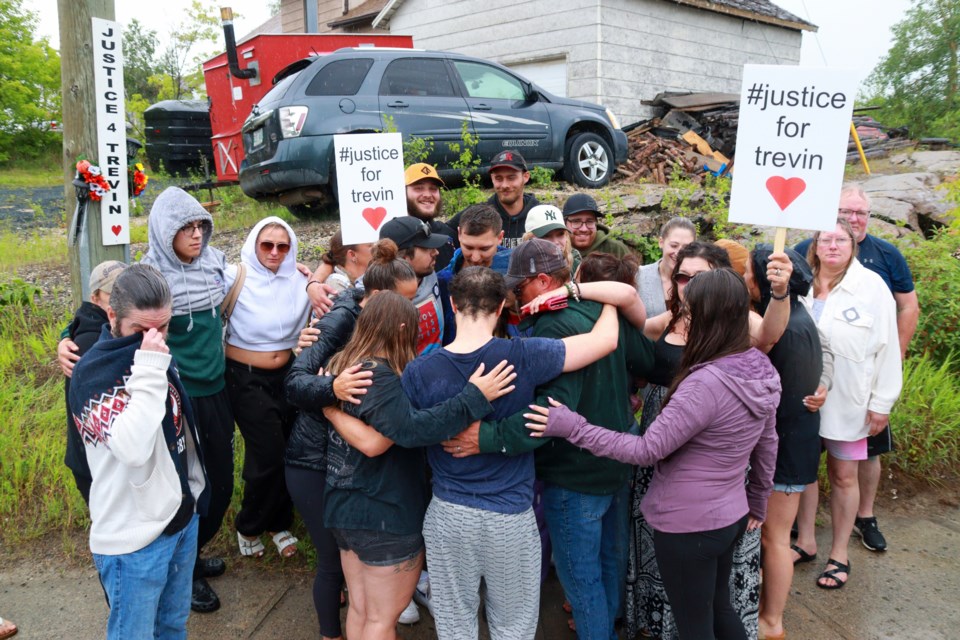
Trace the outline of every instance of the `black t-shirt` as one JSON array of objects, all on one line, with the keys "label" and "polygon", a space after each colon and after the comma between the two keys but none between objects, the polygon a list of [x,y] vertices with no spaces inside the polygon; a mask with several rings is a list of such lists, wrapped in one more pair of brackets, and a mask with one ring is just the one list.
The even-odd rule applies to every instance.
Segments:
[{"label": "black t-shirt", "polygon": [[782,336],[767,355],[780,375],[782,389],[780,403],[777,410],[778,453],[774,482],[786,484],[808,484],[816,481],[820,452],[819,425],[819,412],[808,412],[802,401],[805,396],[815,394],[822,371],[822,348],[815,322],[801,302],[792,297],[789,322]]},{"label": "black t-shirt", "polygon": [[[488,199],[487,203],[495,208],[501,217],[504,233],[504,237],[500,245],[509,248],[513,248],[519,245],[524,234],[526,217],[530,209],[539,204],[535,196],[529,193],[523,193],[523,207],[520,213],[512,217],[502,206],[496,194]],[[463,211],[461,211],[448,221],[448,225],[454,228],[458,228]],[[459,247],[459,242],[455,235],[454,240],[455,247]],[[441,269],[438,258],[437,271]]]}]

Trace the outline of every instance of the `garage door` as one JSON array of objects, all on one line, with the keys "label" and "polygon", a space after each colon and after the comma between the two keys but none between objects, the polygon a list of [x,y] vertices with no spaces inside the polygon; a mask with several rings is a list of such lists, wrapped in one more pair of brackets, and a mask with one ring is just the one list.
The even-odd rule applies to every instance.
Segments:
[{"label": "garage door", "polygon": [[508,65],[513,70],[552,94],[566,98],[567,94],[566,59],[553,59],[551,60]]}]

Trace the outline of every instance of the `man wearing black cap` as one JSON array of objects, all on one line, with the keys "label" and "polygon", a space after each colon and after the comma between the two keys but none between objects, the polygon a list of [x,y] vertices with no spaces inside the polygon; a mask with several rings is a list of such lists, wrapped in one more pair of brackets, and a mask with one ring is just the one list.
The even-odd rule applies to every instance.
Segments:
[{"label": "man wearing black cap", "polygon": [[438,248],[439,253],[436,259],[435,270],[439,272],[448,265],[453,256],[456,231],[447,224],[437,219],[442,209],[441,187],[445,186],[434,166],[426,163],[417,163],[412,165],[405,170],[406,197],[408,214],[423,221],[429,225],[433,233],[445,235],[451,238],[450,242]]},{"label": "man wearing black cap", "polygon": [[450,236],[434,233],[426,222],[411,216],[400,216],[389,221],[380,228],[380,239],[392,239],[399,248],[399,257],[409,262],[418,278],[418,289],[413,302],[417,308],[419,322],[417,354],[426,353],[441,346],[444,327],[444,316],[440,301],[440,292],[435,267],[439,248],[450,242]]},{"label": "man wearing black cap", "polygon": [[[518,246],[525,232],[525,223],[527,212],[539,203],[533,195],[524,193],[524,187],[531,177],[523,156],[515,150],[504,150],[495,155],[491,161],[490,176],[495,193],[487,202],[496,209],[502,218],[504,235],[501,245],[510,248]],[[458,228],[462,211],[447,222],[452,228]]]},{"label": "man wearing black cap", "polygon": [[578,193],[571,196],[564,204],[562,212],[567,227],[571,233],[571,240],[574,248],[578,250],[583,257],[595,252],[609,253],[622,258],[632,252],[625,244],[611,237],[609,228],[598,222],[599,212],[596,201],[590,195]]}]

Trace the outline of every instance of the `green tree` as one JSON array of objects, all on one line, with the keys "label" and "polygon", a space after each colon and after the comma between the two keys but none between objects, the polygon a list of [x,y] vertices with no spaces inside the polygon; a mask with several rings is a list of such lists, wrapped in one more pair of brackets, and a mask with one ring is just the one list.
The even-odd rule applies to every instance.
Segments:
[{"label": "green tree", "polygon": [[150,84],[150,78],[157,73],[156,52],[159,46],[159,41],[155,30],[145,28],[135,17],[123,29],[124,79],[125,91],[127,95],[139,94],[148,101],[155,101],[157,97],[157,87]]},{"label": "green tree", "polygon": [[145,128],[143,113],[151,104],[157,101],[159,93],[158,83],[150,80],[159,73],[156,53],[159,43],[156,30],[146,28],[135,18],[123,29],[124,77],[124,82],[126,97],[126,117],[133,130],[133,136],[145,141]]},{"label": "green tree", "polygon": [[913,136],[950,137],[960,139],[960,100],[958,78],[958,46],[960,42],[960,3],[955,0],[914,0],[913,6],[907,11],[903,20],[893,26],[894,45],[867,79],[867,94],[870,102],[884,106],[876,118],[886,124],[908,126]]},{"label": "green tree", "polygon": [[151,77],[151,82],[157,89],[159,99],[189,99],[205,97],[205,89],[201,66],[202,62],[213,55],[212,50],[219,41],[220,36],[219,11],[213,3],[205,5],[198,0],[193,0],[184,20],[171,31],[169,44],[160,57],[158,68],[159,73]]},{"label": "green tree", "polygon": [[0,114],[0,163],[8,162],[14,149],[21,158],[35,157],[58,143],[57,135],[50,132],[50,122],[60,122],[60,59],[58,54],[49,44],[46,38],[36,39],[37,18],[34,13],[23,8],[21,0],[0,0]]}]

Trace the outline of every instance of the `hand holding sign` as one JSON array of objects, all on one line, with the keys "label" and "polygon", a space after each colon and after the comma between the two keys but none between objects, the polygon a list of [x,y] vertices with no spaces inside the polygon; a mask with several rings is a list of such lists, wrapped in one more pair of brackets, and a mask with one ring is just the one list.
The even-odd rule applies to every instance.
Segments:
[{"label": "hand holding sign", "polygon": [[781,66],[746,65],[744,69],[737,137],[737,174],[733,181],[729,217],[730,222],[783,228],[783,233],[778,233],[781,249],[786,227],[816,230],[830,230],[834,228],[846,154],[847,139],[857,81],[852,71]]}]

